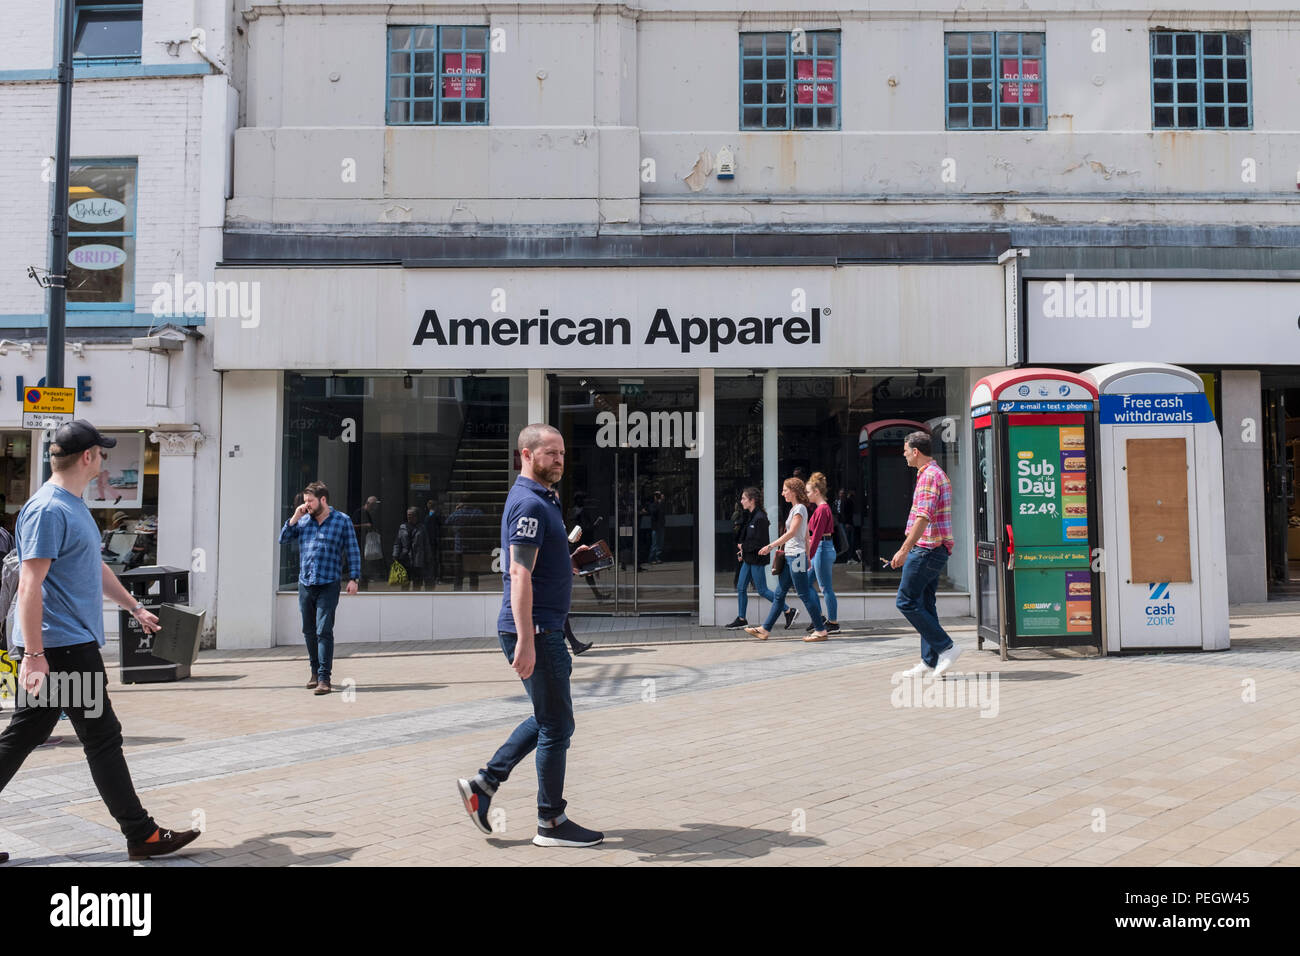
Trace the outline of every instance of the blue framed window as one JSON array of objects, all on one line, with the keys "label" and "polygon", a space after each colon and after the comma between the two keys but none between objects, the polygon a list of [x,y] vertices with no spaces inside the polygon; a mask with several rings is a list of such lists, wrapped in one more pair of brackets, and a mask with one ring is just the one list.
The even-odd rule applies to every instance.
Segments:
[{"label": "blue framed window", "polygon": [[1151,36],[1151,56],[1153,129],[1252,129],[1253,117],[1250,72],[1250,35],[1246,32],[1202,32],[1152,31]]},{"label": "blue framed window", "polygon": [[740,39],[741,79],[741,107],[740,128],[745,130],[840,129],[840,31],[798,31],[794,33],[741,33]]},{"label": "blue framed window", "polygon": [[68,218],[67,305],[70,310],[134,310],[134,275],[136,238],[137,162],[130,160],[72,160],[68,193]]},{"label": "blue framed window", "polygon": [[487,123],[488,67],[488,27],[456,26],[391,26],[388,33],[386,122],[390,125],[483,125]]},{"label": "blue framed window", "polygon": [[74,14],[73,66],[136,64],[141,63],[142,31],[142,2],[114,2],[110,0],[76,0]]},{"label": "blue framed window", "polygon": [[1046,129],[1046,91],[1044,34],[1011,32],[945,33],[945,99],[946,129],[954,130]]}]

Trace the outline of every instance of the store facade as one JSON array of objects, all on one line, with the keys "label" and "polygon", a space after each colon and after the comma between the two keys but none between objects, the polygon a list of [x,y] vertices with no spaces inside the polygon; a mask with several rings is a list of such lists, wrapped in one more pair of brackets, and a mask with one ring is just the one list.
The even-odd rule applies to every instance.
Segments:
[{"label": "store facade", "polygon": [[1123,361],[1160,361],[1181,365],[1201,373],[1223,440],[1229,595],[1231,604],[1265,601],[1271,596],[1300,593],[1300,512],[1295,491],[1295,464],[1300,446],[1300,276],[1289,273],[1240,273],[1227,278],[1203,271],[1183,277],[1173,270],[1026,270],[1022,286],[1024,354],[1029,363],[1079,370],[1092,365]]},{"label": "store facade", "polygon": [[[223,374],[220,588],[226,595],[217,646],[257,645],[270,627],[273,644],[299,643],[295,554],[275,539],[302,486],[318,478],[359,528],[359,544],[377,532],[379,550],[363,561],[363,593],[340,603],[336,635],[342,641],[406,640],[492,634],[500,599],[499,510],[519,468],[514,438],[527,421],[548,421],[564,434],[568,456],[560,493],[568,524],[610,544],[616,566],[574,586],[575,612],[616,615],[686,615],[706,626],[735,617],[733,517],[744,487],[760,487],[769,516],[780,518],[779,483],[797,468],[825,473],[850,530],[851,546],[834,568],[841,620],[893,618],[897,576],[879,567],[902,539],[912,482],[902,458],[902,438],[909,430],[928,430],[954,482],[954,522],[960,535],[971,525],[968,396],[973,381],[1005,361],[1005,286],[995,255],[960,263],[863,264],[759,262],[709,265],[636,263],[480,268],[419,266],[221,266],[219,280],[257,286],[263,314],[255,328],[220,322],[213,327],[215,365]],[[422,524],[432,551],[417,580],[389,581],[393,541],[406,520]],[[960,539],[939,598],[940,614],[970,614],[971,547]]]},{"label": "store facade", "polygon": [[[203,397],[195,362],[203,362],[201,332],[171,328],[146,341],[169,344],[152,350],[127,343],[83,342],[74,330],[65,368],[65,382],[76,390],[76,413],[117,442],[106,454],[104,467],[83,496],[101,532],[103,559],[114,572],[160,564],[191,570],[194,601],[208,607],[216,589],[213,576],[206,573],[208,555],[216,550],[213,535],[204,535],[206,505],[217,494],[214,462],[204,460],[213,450],[203,448],[207,435],[198,423],[205,420],[195,413]],[[44,481],[45,432],[22,428],[23,388],[44,382],[45,346],[8,346],[0,349],[0,468],[5,526],[12,531],[19,509]],[[105,630],[110,639],[118,633],[117,607],[106,601]]]}]

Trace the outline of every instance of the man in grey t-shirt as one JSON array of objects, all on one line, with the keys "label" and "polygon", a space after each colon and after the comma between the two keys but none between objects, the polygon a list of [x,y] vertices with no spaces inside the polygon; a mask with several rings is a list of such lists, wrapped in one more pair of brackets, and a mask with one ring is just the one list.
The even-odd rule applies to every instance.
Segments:
[{"label": "man in grey t-shirt", "polygon": [[18,591],[14,644],[20,665],[17,708],[0,738],[0,792],[8,784],[32,750],[45,741],[58,722],[61,711],[66,712],[85,750],[95,784],[127,840],[129,860],[139,860],[176,851],[198,837],[198,831],[160,829],[138,801],[123,753],[121,728],[106,693],[107,677],[100,651],[104,643],[102,606],[104,594],[131,612],[147,633],[158,631],[158,619],[126,590],[100,558],[100,532],[81,495],[101,469],[103,450],[115,447],[116,440],[102,436],[89,422],[78,420],[59,426],[49,449],[53,475],[25,504],[16,523],[16,548],[22,563]]}]

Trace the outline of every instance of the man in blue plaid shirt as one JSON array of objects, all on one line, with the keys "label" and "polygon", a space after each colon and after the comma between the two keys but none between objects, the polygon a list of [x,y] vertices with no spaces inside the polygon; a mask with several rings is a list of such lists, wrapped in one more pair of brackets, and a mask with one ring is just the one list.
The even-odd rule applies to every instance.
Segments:
[{"label": "man in blue plaid shirt", "polygon": [[348,517],[328,505],[328,489],[324,483],[317,481],[308,484],[303,493],[304,499],[281,529],[279,539],[281,543],[297,539],[299,546],[299,602],[305,642],[307,646],[312,672],[306,687],[321,695],[331,693],[330,682],[334,644],[333,629],[342,575],[342,551],[346,547],[349,571],[347,594],[357,593],[361,562],[361,557],[354,525]]}]

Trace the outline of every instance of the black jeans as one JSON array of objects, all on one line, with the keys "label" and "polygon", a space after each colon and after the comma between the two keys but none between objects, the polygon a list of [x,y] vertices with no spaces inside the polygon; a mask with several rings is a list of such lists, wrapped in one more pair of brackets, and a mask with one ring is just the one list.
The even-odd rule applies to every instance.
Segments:
[{"label": "black jeans", "polygon": [[[20,696],[18,707],[0,738],[0,792],[4,789],[33,750],[46,741],[59,721],[61,710],[66,712],[82,744],[94,782],[105,804],[129,843],[143,842],[154,833],[156,824],[142,806],[134,789],[123,752],[121,726],[113,711],[106,692],[107,677],[98,644],[90,642],[69,647],[47,648],[46,657],[52,675],[58,673],[78,675],[83,687],[92,687],[96,699],[69,701],[47,700],[43,707]],[[21,662],[22,650],[15,648],[12,657],[16,664]]]}]

